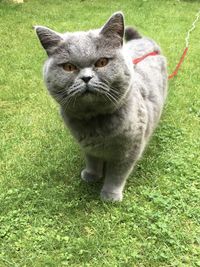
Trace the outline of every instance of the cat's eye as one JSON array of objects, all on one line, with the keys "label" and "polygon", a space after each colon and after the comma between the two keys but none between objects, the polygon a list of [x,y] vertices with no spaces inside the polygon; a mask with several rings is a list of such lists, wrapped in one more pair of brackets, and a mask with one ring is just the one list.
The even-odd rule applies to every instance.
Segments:
[{"label": "cat's eye", "polygon": [[66,63],[62,65],[62,66],[65,71],[72,72],[78,70],[78,68],[74,65],[70,63]]},{"label": "cat's eye", "polygon": [[109,60],[108,58],[101,58],[98,60],[97,61],[95,64],[95,67],[100,68],[106,66],[108,64]]}]

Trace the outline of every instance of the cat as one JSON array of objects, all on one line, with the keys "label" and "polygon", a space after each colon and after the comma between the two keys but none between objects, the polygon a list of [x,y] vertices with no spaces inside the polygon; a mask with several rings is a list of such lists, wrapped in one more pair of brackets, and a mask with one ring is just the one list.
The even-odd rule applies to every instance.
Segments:
[{"label": "cat", "polygon": [[[58,102],[64,122],[83,150],[86,162],[86,167],[81,173],[81,178],[89,183],[97,181],[104,177],[104,182],[101,192],[101,199],[107,201],[121,201],[126,180],[142,153],[160,118],[167,92],[167,75],[166,60],[157,44],[152,40],[142,36],[134,29],[129,27],[125,30],[123,13],[117,11],[108,20],[102,28],[88,31],[61,34],[42,26],[35,26],[37,35],[48,56],[43,69],[43,73],[46,86],[51,96]],[[156,55],[149,55],[137,64],[133,64],[132,60],[156,51]],[[127,42],[124,43],[124,36]]]}]

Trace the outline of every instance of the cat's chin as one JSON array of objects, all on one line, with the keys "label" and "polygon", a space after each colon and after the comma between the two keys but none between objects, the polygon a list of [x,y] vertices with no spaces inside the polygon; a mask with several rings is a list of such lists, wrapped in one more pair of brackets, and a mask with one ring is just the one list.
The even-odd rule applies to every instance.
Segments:
[{"label": "cat's chin", "polygon": [[92,88],[93,87],[86,86],[82,92],[81,93],[79,97],[79,99],[80,97],[82,101],[87,102],[93,102],[99,98],[100,97],[98,92],[96,92],[98,91]]},{"label": "cat's chin", "polygon": [[116,111],[116,104],[114,105],[112,104],[114,103],[110,102],[110,99],[106,99],[105,95],[100,92],[96,89],[91,86],[86,85],[86,86],[81,88],[77,94],[75,95],[73,100],[66,107],[64,106],[65,113],[73,117],[82,118],[87,119],[101,114],[105,114],[114,112],[115,109]]},{"label": "cat's chin", "polygon": [[87,90],[81,94],[83,95],[81,96],[93,96],[98,94],[94,91],[91,91]]},{"label": "cat's chin", "polygon": [[90,95],[97,95],[97,90],[96,90],[91,86],[87,84],[86,84],[82,92],[83,97],[84,96],[87,95],[85,96]]},{"label": "cat's chin", "polygon": [[95,93],[94,92],[86,91],[85,92],[81,94],[80,99],[81,97],[81,101],[85,102],[89,102],[87,103],[92,102],[97,98],[95,97],[97,97]]}]

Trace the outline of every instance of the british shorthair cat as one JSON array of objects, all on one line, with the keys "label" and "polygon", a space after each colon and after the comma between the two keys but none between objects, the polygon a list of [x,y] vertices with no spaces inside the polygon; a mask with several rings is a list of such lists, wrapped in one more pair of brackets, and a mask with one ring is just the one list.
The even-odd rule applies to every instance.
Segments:
[{"label": "british shorthair cat", "polygon": [[[101,199],[109,201],[121,201],[123,196],[123,190],[126,180],[143,151],[159,120],[167,94],[167,80],[166,61],[160,50],[159,46],[152,40],[142,36],[132,28],[124,29],[124,17],[120,11],[112,15],[102,28],[83,32],[69,32],[62,34],[42,26],[35,27],[39,39],[48,56],[44,66],[43,74],[47,89],[51,95],[59,104],[64,122],[81,147],[85,155],[86,167],[81,173],[81,178],[90,183],[104,178],[104,183],[101,192]],[[133,59],[142,58],[138,63],[133,64]],[[155,52],[154,56],[151,52]]]}]

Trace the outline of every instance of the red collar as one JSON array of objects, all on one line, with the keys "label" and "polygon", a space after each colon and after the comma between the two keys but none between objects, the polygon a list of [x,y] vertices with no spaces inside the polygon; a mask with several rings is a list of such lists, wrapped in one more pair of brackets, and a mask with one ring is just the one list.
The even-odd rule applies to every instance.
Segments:
[{"label": "red collar", "polygon": [[146,58],[146,57],[150,56],[154,56],[159,55],[159,51],[153,51],[155,52],[151,52],[145,55],[135,59],[132,59],[132,63],[135,64],[139,63],[140,62]]}]

